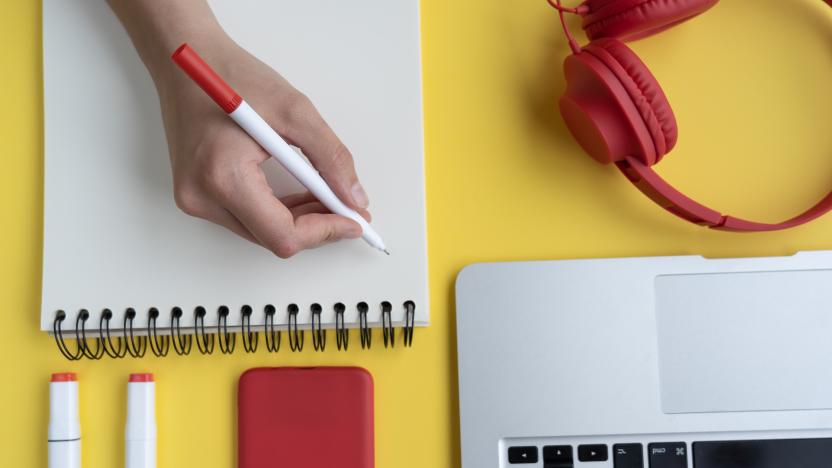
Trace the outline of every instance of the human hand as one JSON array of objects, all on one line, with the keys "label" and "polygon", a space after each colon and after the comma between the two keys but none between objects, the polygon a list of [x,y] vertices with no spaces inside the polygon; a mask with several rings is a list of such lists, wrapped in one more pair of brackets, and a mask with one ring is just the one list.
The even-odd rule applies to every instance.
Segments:
[{"label": "human hand", "polygon": [[[175,203],[185,213],[217,223],[239,235],[268,249],[281,258],[288,258],[300,251],[338,240],[361,236],[361,227],[350,219],[331,213],[308,192],[277,199],[267,181],[260,165],[270,157],[260,146],[217,107],[204,92],[173,64],[169,57],[172,48],[162,55],[155,52],[142,54],[158,90],[171,161]],[[358,180],[351,154],[326,123],[309,100],[275,71],[230,40],[219,27],[209,24],[201,27],[198,47],[205,60],[248,101],[266,121],[289,143],[300,148],[342,201],[369,220],[367,195]],[[205,34],[205,27],[217,27],[211,34]],[[142,48],[134,37],[138,49]]]}]

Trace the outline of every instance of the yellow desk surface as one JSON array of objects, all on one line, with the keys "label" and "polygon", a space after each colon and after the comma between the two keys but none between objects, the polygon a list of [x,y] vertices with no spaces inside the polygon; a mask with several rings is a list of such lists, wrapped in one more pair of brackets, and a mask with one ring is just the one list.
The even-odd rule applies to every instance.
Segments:
[{"label": "yellow desk surface", "polygon": [[[80,373],[84,467],[112,467],[122,465],[125,383],[128,372],[154,371],[158,379],[159,467],[222,467],[235,465],[235,384],[242,370],[255,366],[356,364],[368,368],[375,378],[377,467],[450,467],[459,465],[453,279],[468,262],[676,254],[719,256],[781,255],[800,250],[832,248],[832,215],[807,226],[786,232],[748,235],[708,231],[677,220],[650,203],[611,167],[602,167],[583,155],[569,136],[556,111],[556,100],[564,86],[560,64],[567,51],[554,14],[542,0],[422,0],[429,252],[432,326],[416,332],[414,348],[389,351],[312,352],[221,356],[200,356],[69,362],[60,357],[50,337],[38,331],[42,226],[42,103],[40,1],[4,1],[0,17],[0,164],[0,467],[46,466],[47,384],[50,372],[68,370]],[[680,123],[678,148],[659,165],[659,171],[686,192],[728,213],[774,221],[804,209],[832,188],[832,12],[819,1],[724,1],[706,15],[658,36],[632,45],[663,83]]]}]

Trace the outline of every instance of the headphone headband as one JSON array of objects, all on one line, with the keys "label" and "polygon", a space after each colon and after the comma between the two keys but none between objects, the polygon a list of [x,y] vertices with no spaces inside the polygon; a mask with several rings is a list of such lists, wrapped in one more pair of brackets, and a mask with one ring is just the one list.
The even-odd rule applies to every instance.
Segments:
[{"label": "headphone headband", "polygon": [[678,191],[657,174],[652,168],[642,163],[635,158],[629,157],[624,161],[616,163],[621,172],[644,194],[656,203],[670,212],[686,220],[712,229],[737,232],[755,232],[783,230],[807,223],[819,217],[832,210],[832,191],[825,197],[807,211],[795,217],[780,223],[760,223],[722,214],[697,202]]}]

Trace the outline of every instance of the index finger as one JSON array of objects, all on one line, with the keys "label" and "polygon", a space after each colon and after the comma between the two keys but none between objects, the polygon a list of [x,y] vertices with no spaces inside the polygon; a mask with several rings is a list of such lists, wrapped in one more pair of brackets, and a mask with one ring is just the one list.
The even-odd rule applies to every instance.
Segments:
[{"label": "index finger", "polygon": [[299,93],[290,104],[283,130],[285,136],[301,149],[340,199],[354,210],[366,212],[369,202],[368,196],[358,178],[352,154],[322,117],[308,98]]}]

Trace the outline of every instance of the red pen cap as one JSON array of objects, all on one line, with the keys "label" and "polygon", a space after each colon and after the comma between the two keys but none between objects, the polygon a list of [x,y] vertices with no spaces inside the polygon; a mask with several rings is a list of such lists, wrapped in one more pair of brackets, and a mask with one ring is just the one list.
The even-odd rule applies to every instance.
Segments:
[{"label": "red pen cap", "polygon": [[227,113],[233,112],[241,103],[242,98],[209,66],[186,42],[177,48],[170,58],[182,69]]},{"label": "red pen cap", "polygon": [[51,374],[51,382],[66,382],[77,381],[77,377],[75,373],[69,372],[64,372],[62,373],[55,373]]},{"label": "red pen cap", "polygon": [[132,373],[129,377],[129,382],[154,382],[154,377],[152,373]]}]

